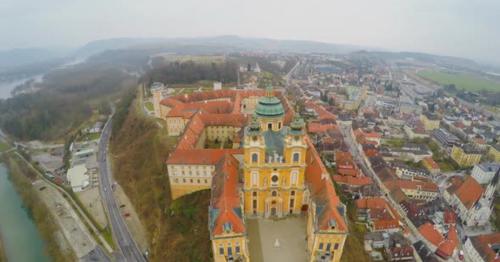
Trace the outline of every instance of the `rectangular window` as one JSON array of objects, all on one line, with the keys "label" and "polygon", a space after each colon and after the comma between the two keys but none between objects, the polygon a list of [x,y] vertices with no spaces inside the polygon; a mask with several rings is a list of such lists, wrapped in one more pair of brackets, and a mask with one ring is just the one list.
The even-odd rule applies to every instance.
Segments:
[{"label": "rectangular window", "polygon": [[255,198],[253,201],[252,208],[255,209],[257,208],[257,201]]},{"label": "rectangular window", "polygon": [[298,176],[297,172],[293,171],[291,177],[291,185],[296,185],[297,183],[297,176]]},{"label": "rectangular window", "polygon": [[329,251],[330,251],[331,247],[331,243],[328,243],[326,247],[326,250]]},{"label": "rectangular window", "polygon": [[252,172],[251,176],[252,186],[258,186],[259,178],[259,174],[256,172]]},{"label": "rectangular window", "polygon": [[232,247],[228,247],[228,256],[232,256]]},{"label": "rectangular window", "polygon": [[294,199],[291,199],[290,202],[290,208],[294,208]]},{"label": "rectangular window", "polygon": [[339,248],[339,244],[337,243],[335,243],[334,246],[334,250],[337,250]]},{"label": "rectangular window", "polygon": [[323,243],[320,243],[319,246],[319,248],[317,249],[322,250],[323,248]]},{"label": "rectangular window", "polygon": [[238,254],[240,253],[240,246],[238,245],[236,245],[235,249],[235,253]]},{"label": "rectangular window", "polygon": [[219,255],[224,255],[224,249],[221,245],[219,248]]}]

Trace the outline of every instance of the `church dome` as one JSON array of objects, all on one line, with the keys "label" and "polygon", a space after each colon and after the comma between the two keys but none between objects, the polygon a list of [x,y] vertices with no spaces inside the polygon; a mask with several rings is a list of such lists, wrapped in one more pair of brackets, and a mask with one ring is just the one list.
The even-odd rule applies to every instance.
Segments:
[{"label": "church dome", "polygon": [[276,117],[283,116],[285,112],[282,104],[280,100],[276,97],[272,95],[272,89],[268,88],[266,96],[260,98],[256,107],[256,108],[255,112],[257,116],[266,117]]}]

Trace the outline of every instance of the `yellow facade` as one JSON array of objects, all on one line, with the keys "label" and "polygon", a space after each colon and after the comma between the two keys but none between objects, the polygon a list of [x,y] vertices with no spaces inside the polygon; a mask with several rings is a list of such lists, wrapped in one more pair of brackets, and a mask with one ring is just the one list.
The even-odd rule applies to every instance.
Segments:
[{"label": "yellow facade", "polygon": [[316,205],[311,201],[311,206],[308,210],[307,227],[307,249],[309,253],[309,262],[315,262],[321,259],[324,259],[321,261],[326,261],[339,262],[341,258],[347,235],[345,232],[340,232],[333,228],[332,229],[320,231],[314,227],[314,219],[317,217],[315,212],[316,210]]},{"label": "yellow facade", "polygon": [[250,261],[246,235],[238,234],[228,233],[230,234],[224,234],[212,239],[212,245],[213,257],[215,262],[226,262],[228,256],[233,257],[234,261]]},{"label": "yellow facade", "polygon": [[421,116],[420,114],[420,120],[422,123],[424,127],[425,131],[430,131],[435,129],[439,129],[440,123],[440,121],[438,120],[433,120],[429,119],[426,115],[422,114]]},{"label": "yellow facade", "polygon": [[[305,159],[307,147],[304,139],[304,135],[293,136],[289,135],[283,137],[283,152],[274,154],[267,152],[266,139],[263,135],[247,135],[244,139],[244,164],[243,168],[244,176],[244,182],[243,189],[245,202],[244,207],[245,214],[249,216],[270,217],[282,217],[288,214],[300,214],[303,202],[304,191],[306,190],[304,181]],[[259,118],[260,129],[270,131],[276,133],[281,132],[283,120],[282,118]]]},{"label": "yellow facade", "polygon": [[500,162],[500,151],[496,148],[494,146],[490,146],[489,152],[488,153],[491,158],[496,162]]},{"label": "yellow facade", "polygon": [[482,155],[478,153],[466,153],[461,147],[453,146],[452,150],[451,151],[451,158],[461,167],[470,167],[475,165],[479,163]]}]

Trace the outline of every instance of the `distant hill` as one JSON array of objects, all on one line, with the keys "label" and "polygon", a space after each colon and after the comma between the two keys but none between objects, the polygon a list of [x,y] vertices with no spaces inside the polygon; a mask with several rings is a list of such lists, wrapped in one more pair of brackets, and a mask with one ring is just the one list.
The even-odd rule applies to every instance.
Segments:
[{"label": "distant hill", "polygon": [[60,50],[37,48],[28,48],[26,49],[13,49],[4,51],[0,51],[0,71],[8,68],[12,68],[25,65],[44,62],[50,60],[63,57],[67,54],[66,50]]},{"label": "distant hill", "polygon": [[204,49],[208,51],[230,52],[241,51],[262,51],[285,52],[308,53],[334,53],[343,54],[355,51],[369,48],[350,45],[343,45],[319,42],[312,41],[292,40],[279,40],[263,38],[249,38],[234,36],[218,36],[214,37],[178,38],[119,38],[100,40],[91,42],[76,51],[77,56],[90,55],[109,50],[118,49],[166,49],[172,51],[178,50],[183,51],[191,49]]}]

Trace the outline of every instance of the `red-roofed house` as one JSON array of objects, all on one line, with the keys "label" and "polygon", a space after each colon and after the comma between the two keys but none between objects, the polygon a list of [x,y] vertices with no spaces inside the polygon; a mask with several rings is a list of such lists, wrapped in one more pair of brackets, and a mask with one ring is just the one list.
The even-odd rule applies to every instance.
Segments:
[{"label": "red-roofed house", "polygon": [[358,218],[369,222],[369,226],[371,227],[372,231],[388,231],[390,232],[399,231],[400,227],[399,220],[399,215],[386,200],[380,197],[375,197],[371,198],[364,198],[356,200],[355,205],[356,203]]}]

